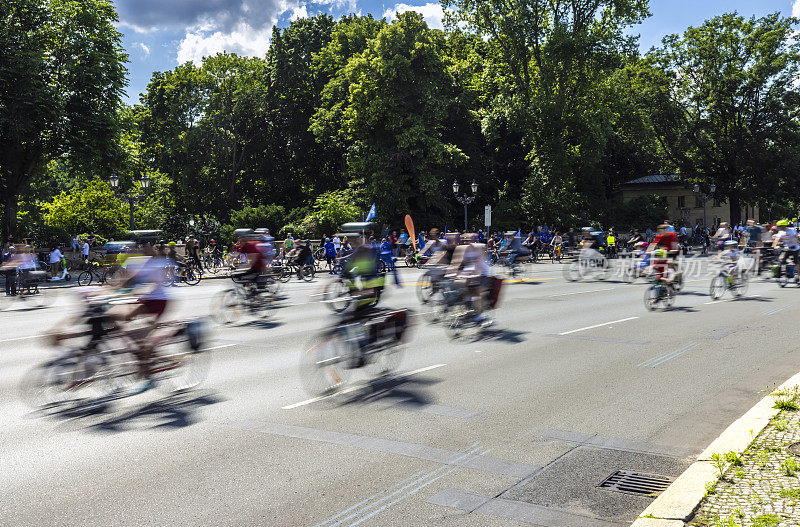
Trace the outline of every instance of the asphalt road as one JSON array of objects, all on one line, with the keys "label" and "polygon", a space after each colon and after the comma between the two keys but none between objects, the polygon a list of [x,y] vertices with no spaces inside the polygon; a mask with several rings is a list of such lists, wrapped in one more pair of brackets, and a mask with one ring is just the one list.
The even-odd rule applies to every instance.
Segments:
[{"label": "asphalt road", "polygon": [[[16,395],[21,375],[52,353],[36,336],[70,310],[70,294],[62,290],[55,306],[39,310],[17,309],[0,313],[0,525],[398,525],[520,525],[565,526],[622,525],[634,519],[653,498],[598,487],[610,475],[619,469],[675,477],[727,426],[763,397],[764,391],[800,370],[796,325],[800,304],[798,287],[779,288],[774,281],[753,282],[745,299],[714,302],[708,297],[709,275],[694,273],[671,311],[648,313],[643,306],[644,284],[630,285],[614,281],[566,283],[559,264],[536,264],[529,280],[506,284],[495,326],[478,338],[450,341],[441,326],[428,324],[411,285],[389,291],[383,304],[415,308],[417,323],[399,374],[386,382],[369,384],[355,372],[352,382],[361,389],[316,401],[303,391],[298,371],[300,353],[334,317],[313,296],[320,284],[290,283],[287,298],[267,325],[246,321],[232,327],[211,326],[213,364],[206,383],[183,397],[165,397],[155,390],[130,398],[108,413],[70,418],[33,413]],[[219,280],[173,289],[179,301],[173,316],[208,315],[210,297],[228,282]],[[403,271],[403,282],[414,284],[418,271]]]}]

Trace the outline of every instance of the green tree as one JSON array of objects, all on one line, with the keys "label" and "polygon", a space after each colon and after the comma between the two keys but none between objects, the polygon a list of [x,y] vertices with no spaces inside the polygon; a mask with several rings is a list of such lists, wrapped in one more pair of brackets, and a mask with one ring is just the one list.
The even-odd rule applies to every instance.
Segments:
[{"label": "green tree", "polygon": [[[338,129],[346,144],[347,173],[351,186],[363,190],[367,201],[375,201],[381,218],[393,220],[412,210],[436,211],[444,209],[439,195],[449,187],[456,170],[466,161],[466,156],[456,145],[443,141],[443,135],[454,98],[454,80],[443,57],[444,40],[440,32],[430,31],[419,13],[402,13],[392,24],[383,27],[364,52],[354,56],[325,88],[322,107],[313,118],[311,128],[323,142],[328,136],[325,130]],[[344,92],[348,95],[343,105],[339,98]]]},{"label": "green tree", "polygon": [[312,232],[320,235],[325,233],[329,236],[335,233],[342,224],[357,221],[362,212],[357,197],[349,190],[342,191],[331,191],[323,194],[315,200],[313,213],[306,217],[301,224],[304,232]]},{"label": "green tree", "polygon": [[125,232],[127,226],[128,208],[117,198],[107,182],[98,179],[89,183],[84,187],[67,192],[63,192],[48,203],[42,204],[44,222],[48,226],[73,234],[93,232],[106,238],[116,237]]},{"label": "green tree", "polygon": [[486,40],[478,86],[485,99],[480,109],[483,129],[491,146],[496,144],[504,155],[495,158],[499,168],[511,178],[518,177],[520,166],[526,166],[526,182],[511,181],[513,186],[523,188],[522,200],[530,221],[568,221],[577,216],[599,214],[607,206],[609,174],[603,172],[603,161],[618,115],[610,105],[608,78],[627,61],[637,56],[636,38],[626,35],[626,30],[648,16],[648,0],[533,0],[525,2],[508,2],[501,0],[445,0],[442,5],[448,9],[448,25],[451,30],[464,23],[466,30]]},{"label": "green tree", "polygon": [[664,150],[686,179],[700,184],[706,192],[711,183],[716,184],[717,196],[728,199],[731,207],[731,222],[739,222],[742,204],[755,205],[761,200],[773,201],[775,197],[797,198],[795,191],[798,182],[800,154],[800,126],[796,117],[800,104],[800,93],[796,90],[800,60],[800,49],[796,37],[797,19],[781,17],[778,13],[759,18],[746,19],[736,14],[726,14],[713,18],[697,28],[691,27],[682,35],[665,36],[662,47],[655,49],[635,68],[632,78],[641,97],[639,104],[649,112],[649,117]]},{"label": "green tree", "polygon": [[0,6],[0,140],[0,195],[5,211],[4,234],[15,233],[19,197],[27,188],[30,181],[44,171],[49,161],[62,156],[67,156],[75,167],[102,167],[115,155],[118,127],[117,112],[126,82],[125,55],[121,45],[121,36],[115,27],[118,18],[110,0],[4,0]]}]

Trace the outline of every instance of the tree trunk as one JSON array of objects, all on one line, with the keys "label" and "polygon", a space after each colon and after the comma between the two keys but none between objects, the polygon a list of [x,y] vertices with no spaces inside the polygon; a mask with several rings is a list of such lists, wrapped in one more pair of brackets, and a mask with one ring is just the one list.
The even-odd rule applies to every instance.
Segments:
[{"label": "tree trunk", "polygon": [[16,232],[18,207],[18,197],[16,193],[15,194],[6,196],[4,213],[4,217],[2,233],[3,238],[2,242],[5,243],[8,239],[9,236],[15,236]]},{"label": "tree trunk", "polygon": [[739,196],[733,194],[729,196],[730,214],[730,223],[731,227],[737,225],[741,220],[741,202]]}]

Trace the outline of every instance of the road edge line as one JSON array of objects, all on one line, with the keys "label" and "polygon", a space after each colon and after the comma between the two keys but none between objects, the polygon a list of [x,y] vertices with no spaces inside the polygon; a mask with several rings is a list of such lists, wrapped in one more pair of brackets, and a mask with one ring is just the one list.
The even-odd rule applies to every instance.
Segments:
[{"label": "road edge line", "polygon": [[713,455],[733,451],[739,454],[743,453],[770,422],[781,410],[774,408],[773,393],[800,385],[800,371],[768,394],[722,432],[674,482],[647,507],[631,525],[631,527],[673,527],[686,524],[693,516],[706,496],[706,484],[715,483],[719,480],[719,475],[711,460]]}]

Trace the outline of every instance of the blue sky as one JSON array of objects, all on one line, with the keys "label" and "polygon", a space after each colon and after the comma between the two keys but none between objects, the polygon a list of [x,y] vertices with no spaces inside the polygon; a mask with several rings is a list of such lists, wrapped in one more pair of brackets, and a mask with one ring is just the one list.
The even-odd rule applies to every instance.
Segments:
[{"label": "blue sky", "polygon": [[[441,9],[438,3],[427,0],[401,0],[396,3],[373,0],[114,0],[119,12],[124,45],[130,55],[130,81],[127,103],[138,102],[139,94],[144,91],[153,72],[171,69],[180,63],[189,60],[199,61],[204,55],[212,55],[222,50],[254,56],[264,56],[269,45],[269,37],[273,26],[285,27],[293,18],[329,13],[337,18],[346,13],[372,14],[377,18],[412,9],[422,12],[431,27],[441,27]],[[779,11],[786,15],[800,15],[800,0],[650,0],[652,17],[632,31],[641,35],[640,46],[645,50],[658,43],[665,34],[682,32],[688,26],[700,24],[706,19],[725,12],[736,11],[747,16],[764,14]]]}]

